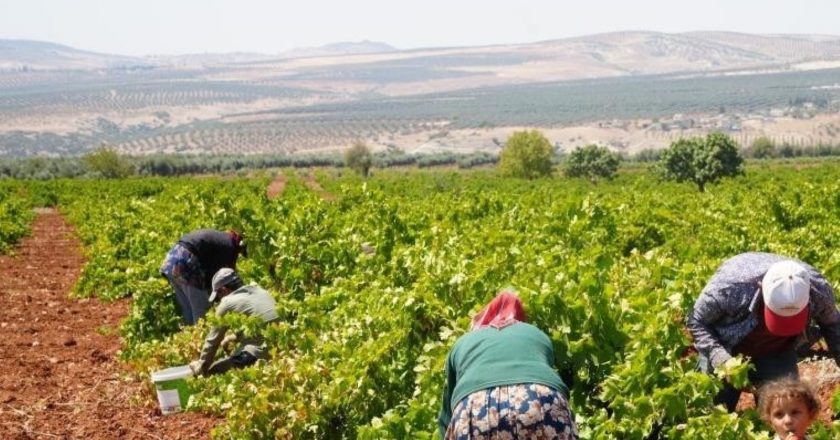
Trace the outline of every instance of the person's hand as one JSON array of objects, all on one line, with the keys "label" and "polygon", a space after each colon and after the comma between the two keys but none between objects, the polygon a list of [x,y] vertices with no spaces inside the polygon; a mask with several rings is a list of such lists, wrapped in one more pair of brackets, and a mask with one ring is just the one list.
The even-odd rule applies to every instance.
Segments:
[{"label": "person's hand", "polygon": [[740,390],[749,391],[750,384],[748,374],[755,367],[742,357],[738,356],[729,359],[719,366],[716,370],[718,377],[730,384],[735,388]]},{"label": "person's hand", "polygon": [[724,380],[732,385],[732,377],[731,373],[733,370],[741,365],[741,360],[736,357],[732,357],[726,361],[722,364],[722,368],[725,373],[724,376]]},{"label": "person's hand", "polygon": [[194,375],[199,375],[200,372],[201,362],[200,360],[196,360],[194,361],[193,361],[188,364],[190,368]]},{"label": "person's hand", "polygon": [[229,354],[235,350],[235,346],[237,341],[237,337],[235,333],[225,336],[221,343],[222,349]]}]

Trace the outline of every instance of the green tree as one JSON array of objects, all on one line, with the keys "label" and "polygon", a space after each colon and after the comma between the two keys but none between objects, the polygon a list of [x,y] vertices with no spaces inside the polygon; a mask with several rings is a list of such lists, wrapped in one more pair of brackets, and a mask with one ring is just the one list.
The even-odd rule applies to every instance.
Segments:
[{"label": "green tree", "polygon": [[98,149],[83,156],[83,161],[88,171],[94,175],[106,178],[122,178],[134,174],[134,167],[126,158],[121,156],[114,150],[106,146],[103,146]]},{"label": "green tree", "polygon": [[776,153],[775,144],[768,138],[763,136],[754,140],[751,145],[749,151],[751,157],[759,159],[774,157]]},{"label": "green tree", "polygon": [[594,183],[601,179],[612,179],[616,174],[621,158],[617,153],[611,152],[608,148],[595,145],[589,145],[576,148],[570,155],[566,163],[564,172],[567,177],[581,177],[586,178]]},{"label": "green tree", "polygon": [[507,141],[500,155],[499,169],[502,175],[530,179],[550,175],[552,168],[552,159],[553,151],[551,143],[542,133],[536,130],[514,132]]},{"label": "green tree", "polygon": [[737,144],[728,136],[722,133],[710,133],[705,138],[700,137],[678,140],[663,152],[658,166],[660,174],[664,179],[680,182],[694,182],[698,187],[699,191],[703,192],[707,183],[714,183],[723,178],[743,174],[743,159],[738,150]]},{"label": "green tree", "polygon": [[367,177],[373,161],[371,152],[365,144],[361,142],[356,142],[351,148],[346,151],[344,159],[345,166],[358,172],[365,177]]}]

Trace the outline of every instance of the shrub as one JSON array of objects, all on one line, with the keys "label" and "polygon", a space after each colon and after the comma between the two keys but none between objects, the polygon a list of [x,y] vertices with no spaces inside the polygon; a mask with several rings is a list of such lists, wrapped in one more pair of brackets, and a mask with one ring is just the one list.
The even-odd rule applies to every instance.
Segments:
[{"label": "shrub", "polygon": [[551,144],[543,134],[536,130],[514,132],[507,141],[501,153],[499,167],[501,173],[506,176],[531,179],[551,174],[553,149]]},{"label": "shrub", "polygon": [[621,159],[617,153],[611,152],[608,148],[595,145],[588,145],[584,147],[578,147],[572,152],[567,161],[565,167],[565,175],[569,177],[584,177],[594,183],[601,179],[612,179],[616,173]]},{"label": "shrub", "polygon": [[662,178],[679,182],[692,182],[696,184],[700,192],[704,192],[706,184],[716,182],[723,178],[743,174],[743,159],[738,150],[737,144],[727,135],[720,133],[711,133],[704,138],[700,137],[678,140],[663,152],[658,167]]}]

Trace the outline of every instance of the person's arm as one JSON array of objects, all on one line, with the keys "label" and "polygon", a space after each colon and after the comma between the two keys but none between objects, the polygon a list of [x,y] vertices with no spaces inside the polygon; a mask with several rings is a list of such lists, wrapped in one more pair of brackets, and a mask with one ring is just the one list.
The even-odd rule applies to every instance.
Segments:
[{"label": "person's arm", "polygon": [[204,375],[211,365],[215,358],[215,356],[228,328],[226,327],[222,326],[212,328],[205,341],[198,360],[197,374]]},{"label": "person's arm", "polygon": [[[196,373],[204,375],[211,365],[226,333],[228,327],[222,326],[212,328],[210,332],[206,338],[199,357],[198,366]],[[228,313],[230,307],[228,301],[222,300],[216,310],[216,316],[221,317]]]},{"label": "person's arm", "polygon": [[716,298],[708,292],[704,291],[697,300],[693,308],[687,318],[687,327],[692,335],[696,349],[710,360],[711,364],[715,368],[729,360],[732,356],[722,344],[714,328],[714,324],[724,316],[725,312]]},{"label": "person's arm", "polygon": [[820,327],[820,332],[824,338],[836,363],[840,366],[840,311],[837,309],[835,297],[832,286],[820,275],[813,277],[812,273],[812,294],[814,297],[813,318]]},{"label": "person's arm", "polygon": [[442,440],[444,438],[452,417],[452,410],[450,401],[452,393],[456,384],[456,374],[453,362],[453,350],[448,354],[445,368],[446,382],[443,388],[441,402],[441,408],[438,417],[439,432]]}]

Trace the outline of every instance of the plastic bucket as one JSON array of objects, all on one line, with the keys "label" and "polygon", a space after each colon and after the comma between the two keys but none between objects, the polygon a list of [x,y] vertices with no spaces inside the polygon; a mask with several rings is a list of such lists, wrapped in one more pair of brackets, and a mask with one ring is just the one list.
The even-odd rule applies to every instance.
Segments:
[{"label": "plastic bucket", "polygon": [[183,365],[154,372],[150,375],[156,387],[158,399],[161,411],[165,415],[180,412],[187,404],[190,394],[185,379],[193,375],[192,371],[188,365]]}]

